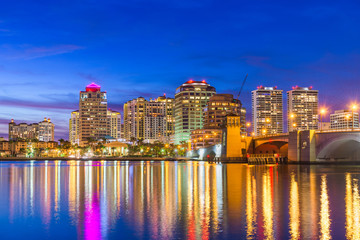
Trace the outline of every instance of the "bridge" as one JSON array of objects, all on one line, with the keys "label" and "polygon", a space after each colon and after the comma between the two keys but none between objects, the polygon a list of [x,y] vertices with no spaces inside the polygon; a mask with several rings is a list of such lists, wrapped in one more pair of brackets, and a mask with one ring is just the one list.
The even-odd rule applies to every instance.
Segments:
[{"label": "bridge", "polygon": [[318,131],[312,130],[296,131],[288,133],[269,135],[254,137],[248,149],[248,153],[253,154],[279,154],[283,156],[287,156],[289,162],[302,162],[325,161],[353,161],[360,160],[360,129],[344,129],[340,130],[334,130]]}]

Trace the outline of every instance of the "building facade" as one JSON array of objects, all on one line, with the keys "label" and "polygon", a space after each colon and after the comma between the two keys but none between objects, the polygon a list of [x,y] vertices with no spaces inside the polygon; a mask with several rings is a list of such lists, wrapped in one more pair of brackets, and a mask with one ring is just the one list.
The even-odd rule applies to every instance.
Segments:
[{"label": "building facade", "polygon": [[252,91],[252,109],[253,129],[255,136],[270,134],[275,134],[283,132],[283,91],[276,88],[278,87],[265,87],[261,86],[256,90]]},{"label": "building facade", "polygon": [[80,91],[79,112],[79,141],[81,146],[88,142],[89,139],[97,140],[105,137],[110,134],[109,127],[109,122],[107,118],[107,92],[102,92],[100,86],[93,83],[85,87],[87,89],[84,91]]},{"label": "building facade", "polygon": [[51,121],[50,119],[44,118],[44,121],[37,123],[28,124],[24,123],[16,124],[12,118],[9,124],[9,140],[13,141],[22,140],[29,140],[36,139],[40,141],[46,141],[44,142],[54,141],[54,125]]},{"label": "building facade", "polygon": [[313,87],[301,87],[295,86],[292,90],[287,92],[287,104],[288,126],[288,131],[303,130],[318,130],[318,91],[311,88]]},{"label": "building facade", "polygon": [[139,98],[131,100],[124,104],[123,110],[124,118],[124,132],[125,138],[127,141],[131,141],[136,139],[143,140],[144,140],[145,134],[145,114],[146,102],[145,98],[141,97],[139,97]]},{"label": "building facade", "polygon": [[116,111],[111,111],[113,110],[109,109],[108,108],[107,115],[109,130],[109,136],[117,140],[121,139],[121,115],[120,113]]},{"label": "building facade", "polygon": [[171,142],[174,134],[174,99],[163,96],[156,99],[151,99],[148,101],[141,97],[131,100],[124,104],[124,133],[126,141],[131,141],[136,139],[143,140],[147,142],[161,141],[162,142]]},{"label": "building facade", "polygon": [[100,86],[93,83],[87,86],[86,85],[86,90],[80,92],[79,110],[73,111],[69,120],[69,141],[73,144],[84,145],[91,139],[98,140],[110,137],[117,140],[121,139],[121,114],[118,112],[107,108],[107,97],[106,92],[102,92]]},{"label": "building facade", "polygon": [[78,110],[71,112],[71,116],[69,120],[69,141],[73,144],[80,144],[79,139],[80,141],[80,136],[79,131],[80,133],[79,126],[80,128],[79,119],[80,119],[79,114],[79,110]]},{"label": "building facade", "polygon": [[242,134],[246,134],[246,109],[242,107],[240,100],[234,99],[232,94],[214,94],[209,100],[207,106],[204,110],[204,125],[203,127],[208,129],[215,128],[221,128],[225,127],[226,123],[226,115],[236,115],[241,117],[241,122],[242,126],[241,130]]},{"label": "building facade", "polygon": [[203,128],[203,110],[206,106],[211,96],[215,94],[216,92],[215,88],[211,86],[205,80],[201,81],[196,81],[190,80],[180,86],[176,89],[175,98],[175,144],[179,144],[181,142],[190,140],[191,131]]},{"label": "building facade", "polygon": [[196,150],[200,148],[204,148],[218,144],[220,144],[222,139],[222,129],[218,128],[214,128],[212,129],[201,129],[193,130],[191,134],[191,149]]},{"label": "building facade", "polygon": [[354,112],[350,110],[339,110],[334,112],[336,113],[330,114],[330,129],[355,129],[359,128],[359,114],[358,112]]}]

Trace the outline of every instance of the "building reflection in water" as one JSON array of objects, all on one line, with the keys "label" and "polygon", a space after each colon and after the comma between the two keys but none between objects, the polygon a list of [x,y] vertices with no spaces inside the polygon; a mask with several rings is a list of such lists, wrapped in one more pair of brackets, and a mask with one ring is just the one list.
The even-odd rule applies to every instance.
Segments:
[{"label": "building reflection in water", "polygon": [[320,208],[320,239],[331,239],[330,230],[331,221],[330,218],[329,199],[327,187],[327,176],[322,174],[321,179],[321,183]]},{"label": "building reflection in water", "polygon": [[347,173],[345,177],[346,185],[345,201],[346,205],[345,211],[346,223],[346,235],[347,239],[360,239],[360,230],[359,232],[360,224],[360,198],[359,193],[358,180],[356,179],[352,179],[351,173]]},{"label": "building reflection in water", "polygon": [[300,215],[299,200],[299,196],[298,183],[295,179],[295,174],[291,172],[290,185],[290,190],[289,211],[289,224],[291,239],[299,239],[300,237]]},{"label": "building reflection in water", "polygon": [[[52,161],[36,162],[32,161],[24,163],[7,163],[0,168],[0,204],[2,211],[1,216],[5,216],[10,224],[2,227],[10,227],[20,223],[22,218],[32,222],[32,227],[50,233],[62,226],[62,230],[81,239],[97,239],[113,237],[157,239],[162,238],[173,238],[204,239],[215,238],[282,239],[286,238],[297,239],[312,239],[318,236],[322,239],[335,238],[336,229],[344,229],[343,239],[360,239],[360,201],[358,181],[359,175],[342,172],[338,174],[339,170],[298,166],[251,166],[240,164],[218,164],[202,162],[178,162],[80,161]],[[332,222],[332,206],[344,204],[343,225],[339,225],[340,217]],[[335,182],[344,187],[342,191],[328,182]],[[41,219],[39,223],[33,219]]]},{"label": "building reflection in water", "polygon": [[248,239],[252,238],[256,236],[256,217],[257,213],[256,194],[256,181],[254,176],[251,171],[255,168],[249,167],[247,168],[246,179],[246,204],[247,228],[247,237]]}]

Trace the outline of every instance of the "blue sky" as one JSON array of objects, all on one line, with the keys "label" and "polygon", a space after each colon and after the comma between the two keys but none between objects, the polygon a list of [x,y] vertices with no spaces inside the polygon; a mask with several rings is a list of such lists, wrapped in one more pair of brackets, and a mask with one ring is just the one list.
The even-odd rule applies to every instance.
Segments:
[{"label": "blue sky", "polygon": [[220,92],[237,94],[245,74],[250,74],[241,97],[250,118],[251,108],[250,92],[259,85],[277,86],[285,92],[295,85],[312,86],[320,91],[320,104],[328,106],[330,111],[345,108],[352,102],[360,100],[359,78],[360,74],[360,13],[360,3],[353,1],[334,2],[330,1],[190,1],[161,0],[145,1],[138,0],[119,1],[3,1],[0,12],[0,136],[7,137],[7,124],[12,117],[17,122],[38,122],[49,116],[56,125],[56,139],[68,137],[68,120],[71,111],[77,109],[79,91],[92,82],[99,83],[108,94],[109,105],[112,109],[122,111],[122,103],[139,96],[156,97],[165,93],[173,97],[176,87],[189,79],[201,80],[205,79]]}]

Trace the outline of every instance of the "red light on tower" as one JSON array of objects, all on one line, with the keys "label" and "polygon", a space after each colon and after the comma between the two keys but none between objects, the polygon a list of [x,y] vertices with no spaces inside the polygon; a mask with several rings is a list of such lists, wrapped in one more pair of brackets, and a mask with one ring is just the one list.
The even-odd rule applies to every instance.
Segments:
[{"label": "red light on tower", "polygon": [[202,80],[202,83],[207,83],[206,80]]},{"label": "red light on tower", "polygon": [[98,85],[94,83],[92,83],[86,86],[86,91],[89,92],[89,91],[91,92],[95,92],[100,91],[101,87]]},{"label": "red light on tower", "polygon": [[194,82],[191,78],[188,82],[189,83],[193,83]]}]

